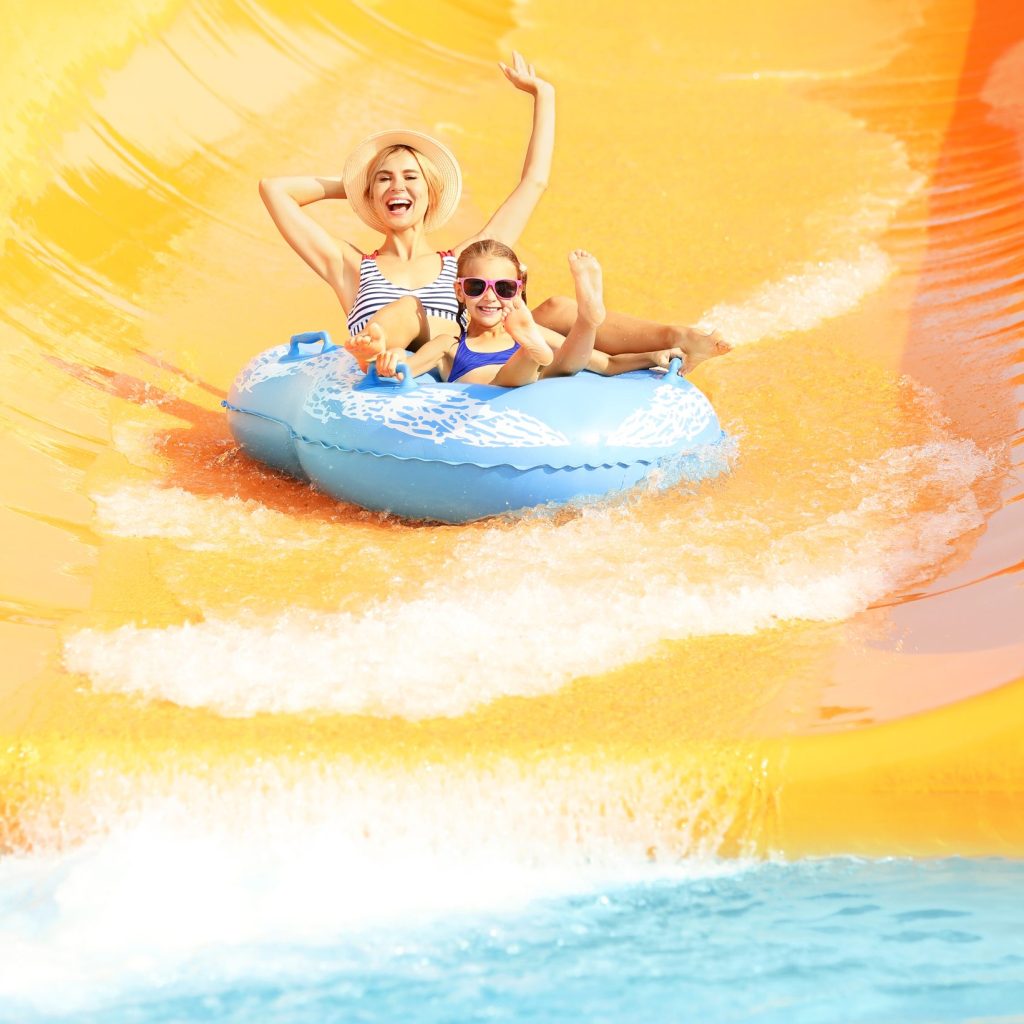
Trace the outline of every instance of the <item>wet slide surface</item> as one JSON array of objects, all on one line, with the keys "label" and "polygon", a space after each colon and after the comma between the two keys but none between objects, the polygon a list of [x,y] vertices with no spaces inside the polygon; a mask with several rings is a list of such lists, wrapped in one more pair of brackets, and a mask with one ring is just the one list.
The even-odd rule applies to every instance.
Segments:
[{"label": "wet slide surface", "polygon": [[[797,862],[787,880],[816,886],[808,856],[1003,857],[993,899],[1020,888],[1013,864],[1024,852],[1024,608],[1020,458],[1024,299],[1024,13],[1009,0],[751,4],[616,6],[585,22],[562,0],[508,6],[113,0],[86,8],[54,2],[22,15],[4,45],[0,157],[3,603],[0,699],[0,891],[27,923],[2,937],[32,968],[8,991],[31,1002],[47,987],[38,930],[53,926],[70,949],[104,948],[86,922],[97,890],[114,906],[118,949],[131,947],[138,898],[163,925],[212,905],[201,941],[231,941],[285,921],[323,936],[332,922],[488,904],[526,905],[535,895],[683,872],[767,871],[762,858]],[[439,246],[470,236],[516,182],[529,126],[529,103],[495,69],[514,47],[558,87],[558,142],[553,182],[521,244],[533,302],[571,288],[564,254],[583,244],[603,261],[609,306],[659,320],[717,327],[735,351],[694,371],[735,444],[731,474],[713,482],[579,509],[455,527],[410,524],[335,503],[246,459],[230,440],[219,401],[251,355],[303,329],[345,330],[337,301],[280,240],[255,193],[261,175],[337,172],[352,144],[397,124],[437,134],[460,156],[467,190]],[[293,919],[270,910],[324,891],[343,863],[345,901]],[[375,238],[341,202],[315,213],[331,232],[372,250]],[[264,897],[232,886],[241,865]],[[202,944],[183,924],[181,948]]]}]

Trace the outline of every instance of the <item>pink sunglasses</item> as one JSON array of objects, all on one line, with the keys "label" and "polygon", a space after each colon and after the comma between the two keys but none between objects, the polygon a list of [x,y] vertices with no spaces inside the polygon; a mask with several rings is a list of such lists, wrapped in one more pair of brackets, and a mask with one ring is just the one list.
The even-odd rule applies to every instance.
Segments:
[{"label": "pink sunglasses", "polygon": [[461,284],[465,293],[469,297],[478,297],[484,294],[488,287],[492,288],[496,296],[501,299],[512,299],[519,293],[523,284],[522,280],[504,279],[493,280],[474,277],[461,277],[456,279],[457,283]]}]

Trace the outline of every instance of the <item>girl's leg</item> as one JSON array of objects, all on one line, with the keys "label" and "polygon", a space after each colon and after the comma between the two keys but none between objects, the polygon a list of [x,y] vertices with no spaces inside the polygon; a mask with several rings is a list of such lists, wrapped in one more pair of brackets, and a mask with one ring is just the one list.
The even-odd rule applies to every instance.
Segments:
[{"label": "girl's leg", "polygon": [[492,381],[496,386],[517,387],[536,381],[538,369],[551,364],[554,354],[523,301],[518,297],[512,302],[504,323],[505,329],[521,348],[502,366]]},{"label": "girl's leg", "polygon": [[414,296],[403,296],[376,312],[360,332],[345,343],[345,347],[355,358],[365,373],[367,365],[381,353],[390,349],[415,349],[430,339],[430,327],[421,301]]},{"label": "girl's leg", "polygon": [[543,372],[543,377],[572,375],[588,367],[593,354],[598,331],[605,319],[606,313],[603,301],[602,274],[600,264],[589,252],[578,248],[569,255],[569,263],[575,286],[577,315],[566,336],[565,342],[559,347],[554,359]]},{"label": "girl's leg", "polygon": [[[660,324],[610,310],[597,333],[596,348],[610,355],[680,348],[685,353],[684,370],[688,372],[705,359],[728,352],[731,347],[715,333],[706,333],[690,327]],[[563,296],[555,296],[544,301],[533,312],[538,324],[567,336],[577,318],[577,301]]]},{"label": "girl's leg", "polygon": [[510,388],[523,386],[537,381],[538,371],[543,366],[522,347],[501,367],[491,382],[493,385]]}]

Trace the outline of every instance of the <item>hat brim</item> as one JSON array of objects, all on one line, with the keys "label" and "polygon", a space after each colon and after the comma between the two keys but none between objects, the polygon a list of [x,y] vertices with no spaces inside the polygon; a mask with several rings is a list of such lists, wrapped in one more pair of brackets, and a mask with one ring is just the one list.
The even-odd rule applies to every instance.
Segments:
[{"label": "hat brim", "polygon": [[367,173],[380,152],[392,146],[406,146],[426,156],[438,170],[441,180],[441,194],[436,206],[428,209],[424,222],[427,231],[435,230],[449,220],[457,208],[461,197],[462,183],[461,170],[453,154],[440,142],[422,133],[408,130],[395,130],[377,133],[364,140],[347,158],[342,174],[346,195],[354,211],[366,224],[386,234],[388,227],[374,211],[371,203],[366,197]]}]

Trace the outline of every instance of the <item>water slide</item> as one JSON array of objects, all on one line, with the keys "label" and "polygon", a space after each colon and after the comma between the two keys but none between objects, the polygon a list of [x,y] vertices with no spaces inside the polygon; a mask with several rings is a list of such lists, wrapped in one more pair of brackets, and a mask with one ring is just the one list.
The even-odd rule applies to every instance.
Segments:
[{"label": "water slide", "polygon": [[[204,861],[243,834],[315,874],[331,864],[501,863],[524,879],[538,872],[745,859],[1024,855],[1024,625],[1021,403],[1024,315],[1024,8],[1010,0],[844,0],[842,8],[793,0],[688,5],[607,3],[583,20],[568,0],[490,5],[262,0],[52,0],[20,13],[3,46],[0,128],[3,614],[0,719],[0,854],[22,866],[64,863],[79,850],[105,850],[92,874],[111,878],[158,847]],[[454,527],[407,523],[336,502],[247,460],[229,437],[220,403],[238,369],[254,354],[303,329],[346,335],[338,301],[280,240],[255,191],[261,175],[337,172],[355,142],[388,126],[416,127],[448,142],[463,164],[465,195],[439,246],[471,236],[516,182],[529,129],[529,103],[496,69],[516,48],[558,87],[558,140],[552,183],[520,245],[533,303],[571,289],[565,254],[584,245],[602,260],[609,306],[653,320],[718,328],[734,350],[692,372],[732,439],[731,472],[718,480],[572,509]],[[376,237],[340,201],[315,214],[331,233],[372,250]]]}]

